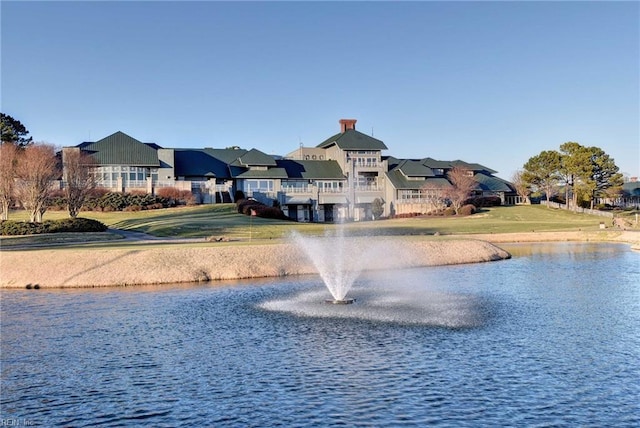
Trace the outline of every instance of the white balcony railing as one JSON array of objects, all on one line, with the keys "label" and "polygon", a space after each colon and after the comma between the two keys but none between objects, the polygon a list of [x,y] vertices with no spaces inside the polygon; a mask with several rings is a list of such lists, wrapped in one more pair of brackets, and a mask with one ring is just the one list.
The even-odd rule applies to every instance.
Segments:
[{"label": "white balcony railing", "polygon": [[302,186],[304,187],[296,186],[286,186],[281,188],[281,192],[289,194],[293,194],[312,193],[315,191],[316,187],[311,185],[307,186]]}]

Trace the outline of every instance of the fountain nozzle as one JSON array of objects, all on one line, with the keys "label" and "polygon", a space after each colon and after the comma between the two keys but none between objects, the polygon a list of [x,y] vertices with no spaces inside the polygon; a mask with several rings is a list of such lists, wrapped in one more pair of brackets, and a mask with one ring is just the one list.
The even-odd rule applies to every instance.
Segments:
[{"label": "fountain nozzle", "polygon": [[326,298],[325,303],[331,304],[342,305],[346,305],[355,303],[356,299],[350,298],[346,298],[348,299],[327,299]]}]

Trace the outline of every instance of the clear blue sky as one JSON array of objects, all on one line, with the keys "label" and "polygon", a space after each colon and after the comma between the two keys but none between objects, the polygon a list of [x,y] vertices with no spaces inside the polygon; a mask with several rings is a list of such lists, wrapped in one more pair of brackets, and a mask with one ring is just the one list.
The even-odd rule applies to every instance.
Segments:
[{"label": "clear blue sky", "polygon": [[477,162],[499,171],[499,176],[507,179],[532,156],[570,141],[600,147],[613,157],[623,173],[640,176],[640,4],[636,2],[137,2],[2,2],[1,110],[24,123],[36,140],[63,146],[95,141],[120,130],[144,142],[154,142],[164,147],[223,147],[235,145],[285,155],[300,145],[315,146],[339,130],[339,118],[358,118],[357,129],[385,141],[392,156]]}]

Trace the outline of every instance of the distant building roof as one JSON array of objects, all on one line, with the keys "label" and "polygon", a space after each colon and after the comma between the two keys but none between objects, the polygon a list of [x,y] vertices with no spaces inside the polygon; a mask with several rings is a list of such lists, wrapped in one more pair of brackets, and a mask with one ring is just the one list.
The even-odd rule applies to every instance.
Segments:
[{"label": "distant building roof", "polygon": [[236,177],[243,179],[287,179],[287,171],[283,168],[270,168],[268,169],[260,169],[262,170],[254,169],[250,169],[239,173]]},{"label": "distant building roof", "polygon": [[622,187],[623,195],[628,196],[640,196],[640,182],[638,181],[629,181],[624,183]]},{"label": "distant building roof", "polygon": [[115,133],[96,142],[84,142],[77,146],[91,155],[99,165],[125,165],[147,167],[157,167],[161,164],[158,159],[157,150],[160,146],[153,144],[146,144],[139,141],[120,131]]},{"label": "distant building roof", "polygon": [[426,187],[437,188],[447,188],[452,186],[447,179],[442,177],[429,177],[421,179],[409,179],[398,168],[393,170],[386,173],[386,174],[394,188],[402,190],[419,190],[426,186]]},{"label": "distant building roof", "polygon": [[277,161],[278,167],[285,168],[288,178],[293,179],[313,179],[317,180],[322,179],[330,179],[334,180],[344,179],[345,177],[342,170],[337,162],[333,160],[296,160],[285,159]]},{"label": "distant building roof", "polygon": [[401,170],[404,175],[408,177],[431,177],[435,176],[435,175],[432,169],[424,165],[422,162],[414,160],[403,160],[394,168]]},{"label": "distant building roof", "polygon": [[354,129],[350,129],[332,136],[317,146],[319,148],[327,148],[335,144],[342,150],[387,150],[386,146],[382,141],[369,136]]},{"label": "distant building roof", "polygon": [[474,163],[468,163],[464,161],[460,160],[456,160],[450,162],[452,166],[466,169],[471,171],[478,172],[484,171],[490,174],[494,174],[498,172],[480,164]]},{"label": "distant building roof", "polygon": [[215,158],[225,163],[230,164],[248,152],[248,150],[237,148],[233,148],[219,149],[207,147],[204,150],[210,155]]},{"label": "distant building roof", "polygon": [[426,166],[432,169],[448,169],[452,168],[451,163],[448,161],[442,161],[433,159],[433,158],[428,157],[423,159],[422,158],[422,163]]},{"label": "distant building roof", "polygon": [[234,162],[229,162],[235,166],[249,167],[250,166],[276,166],[276,162],[273,156],[268,155],[256,149],[252,149],[238,157]]},{"label": "distant building roof", "polygon": [[473,176],[475,180],[478,184],[479,190],[485,191],[500,192],[513,192],[515,191],[509,182],[500,178],[482,173],[478,173]]},{"label": "distant building roof", "polygon": [[[199,177],[222,178],[230,178],[231,174],[229,169],[228,164],[220,154],[224,155],[223,151],[210,149],[174,149],[175,167],[175,175],[183,177]],[[243,151],[233,150],[237,156]]]}]

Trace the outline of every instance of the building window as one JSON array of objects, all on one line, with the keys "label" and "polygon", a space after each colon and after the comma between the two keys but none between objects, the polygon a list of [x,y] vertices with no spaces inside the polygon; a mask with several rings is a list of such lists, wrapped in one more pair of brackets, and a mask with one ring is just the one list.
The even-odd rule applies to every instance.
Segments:
[{"label": "building window", "polygon": [[265,192],[273,192],[274,184],[273,180],[246,180],[244,185],[246,191]]}]

